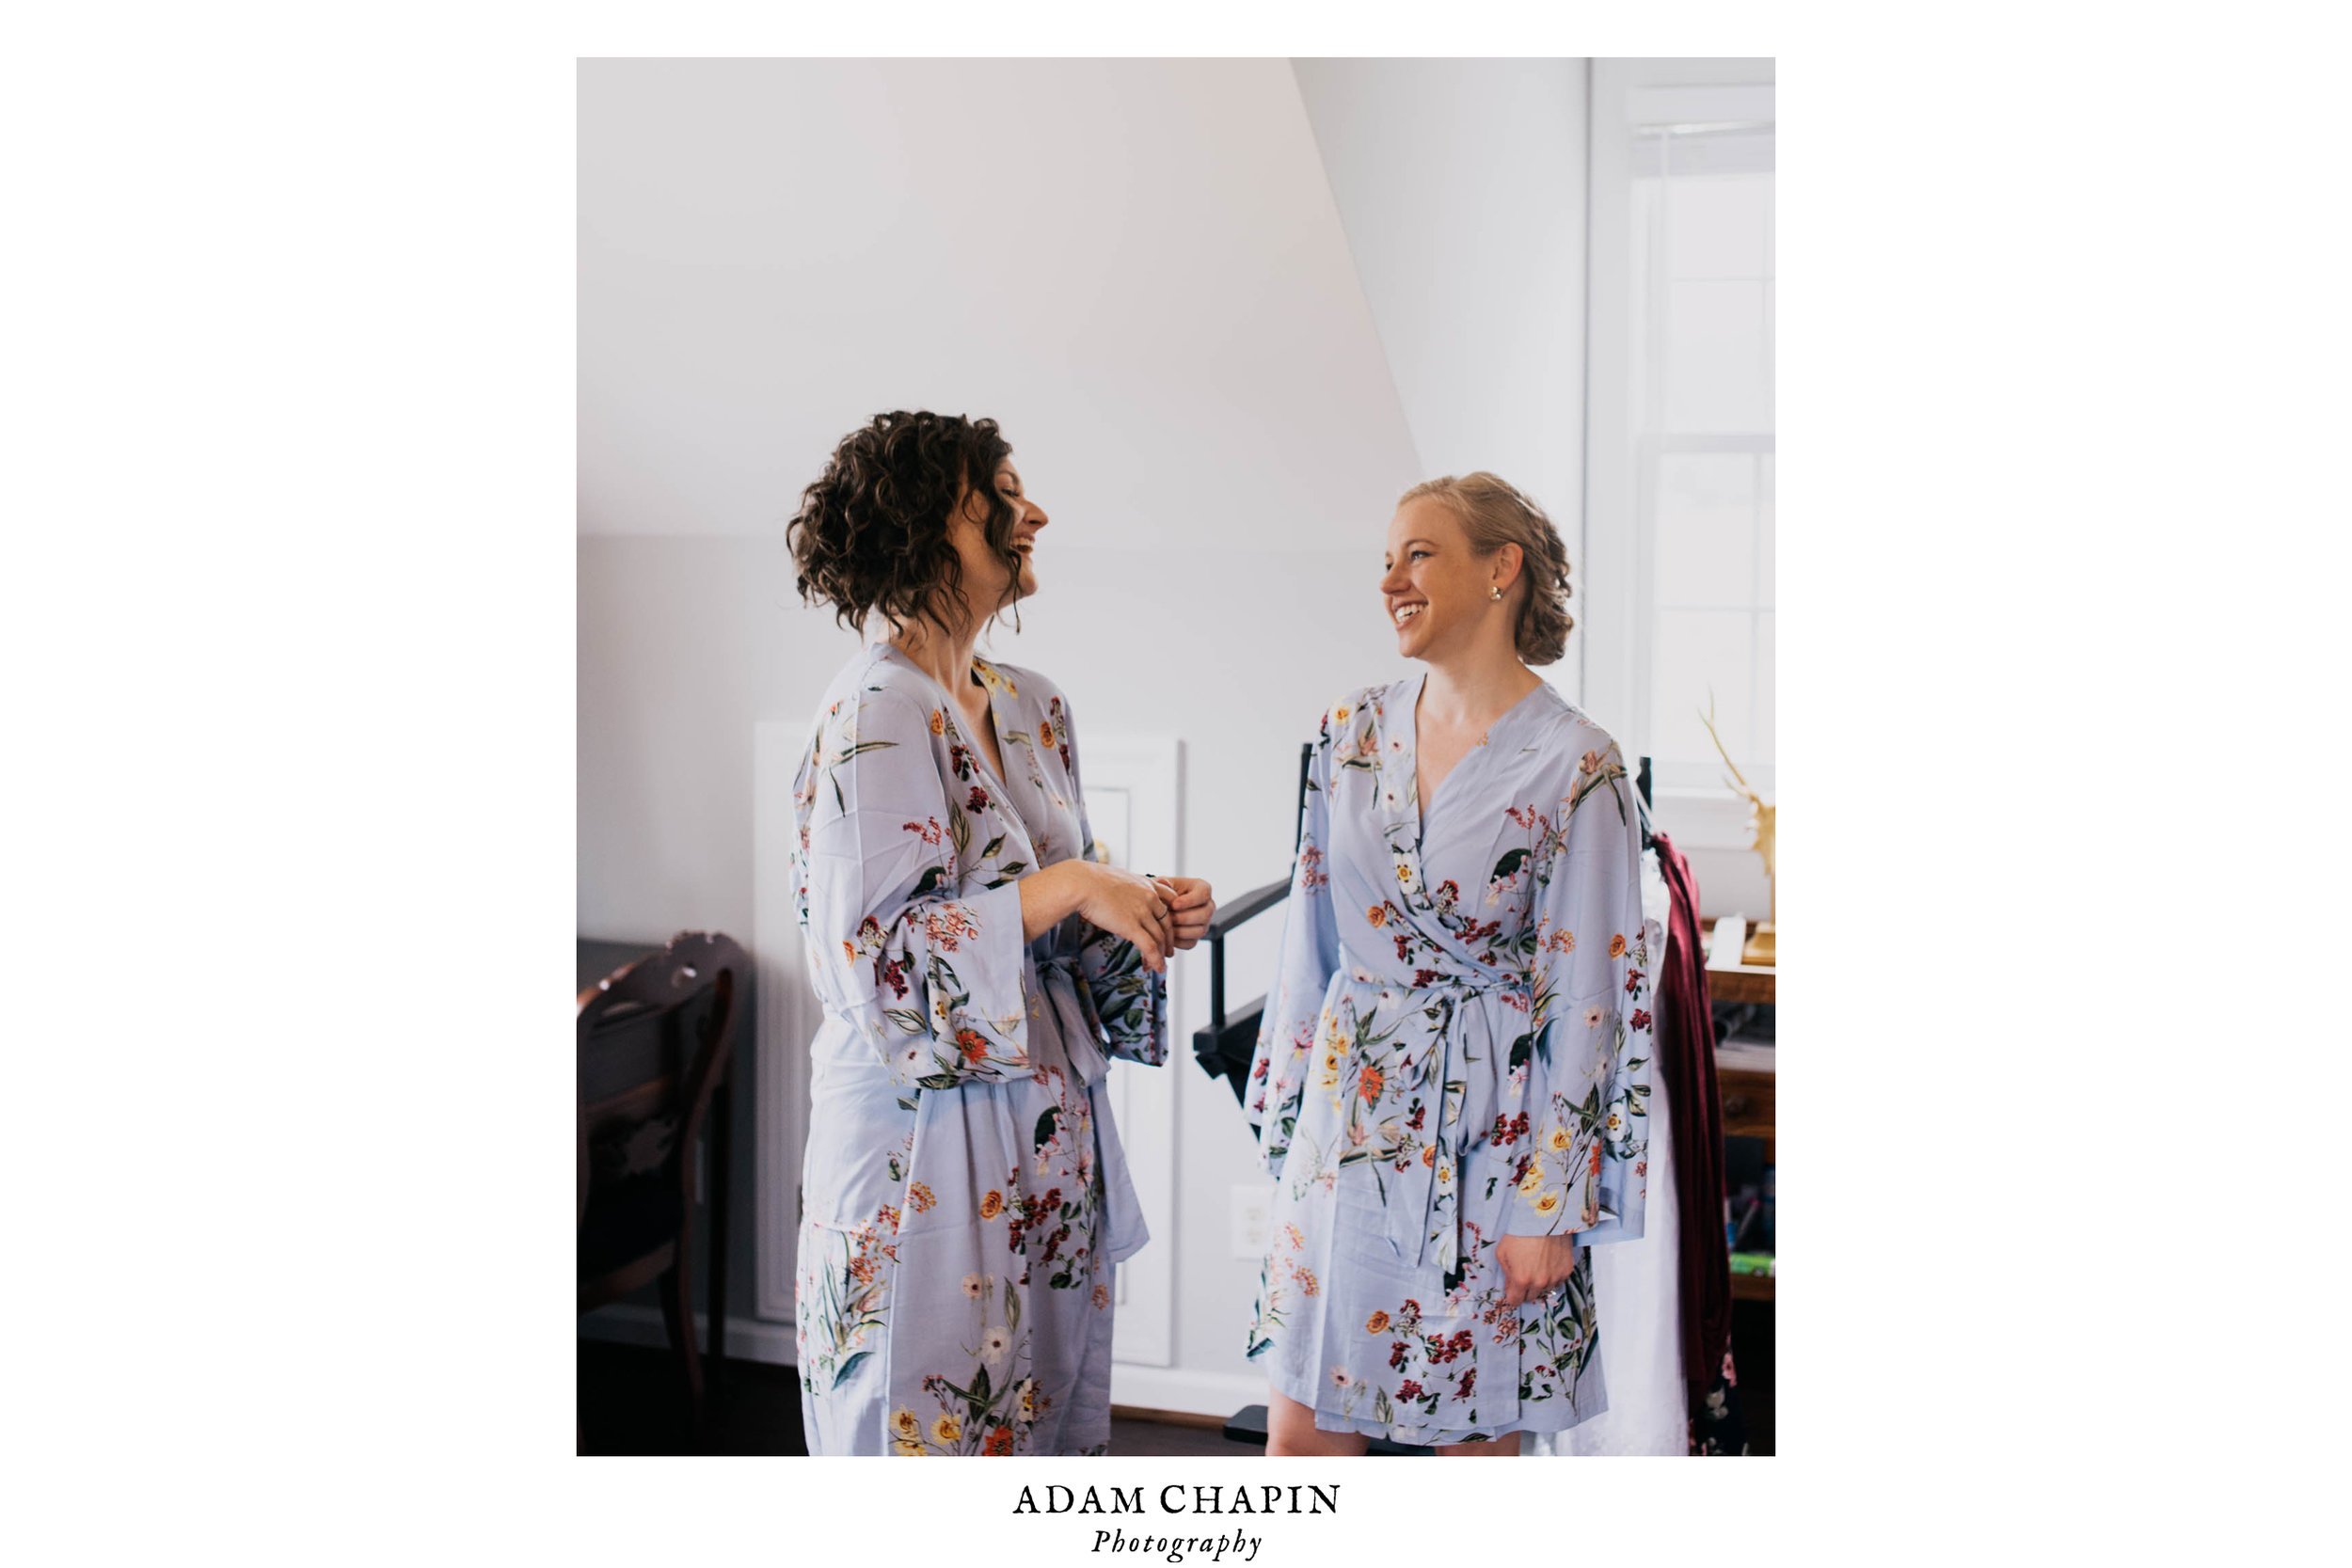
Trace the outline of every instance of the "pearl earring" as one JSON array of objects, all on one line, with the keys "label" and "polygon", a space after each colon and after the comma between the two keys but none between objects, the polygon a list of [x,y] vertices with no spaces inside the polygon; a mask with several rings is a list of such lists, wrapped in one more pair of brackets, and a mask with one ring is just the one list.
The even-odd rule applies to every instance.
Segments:
[{"label": "pearl earring", "polygon": [[1497,584],[1490,587],[1490,599],[1495,602],[1500,602],[1503,596],[1502,588]]}]

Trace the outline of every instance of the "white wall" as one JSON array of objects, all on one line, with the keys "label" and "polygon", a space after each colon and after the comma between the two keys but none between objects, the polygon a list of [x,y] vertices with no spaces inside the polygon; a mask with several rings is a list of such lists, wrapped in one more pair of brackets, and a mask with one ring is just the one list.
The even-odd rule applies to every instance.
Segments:
[{"label": "white wall", "polygon": [[580,71],[580,518],[585,534],[774,534],[834,439],[877,410],[899,405],[989,413],[1005,422],[1062,524],[1055,546],[1250,547],[1272,531],[1291,547],[1349,546],[1413,469],[1411,451],[1290,72],[1282,61],[583,62]]},{"label": "white wall", "polygon": [[[1505,65],[1491,94],[1470,64],[1432,63],[1440,89],[1405,96],[1481,198],[1518,192],[1510,258],[1433,249],[1377,175],[1391,135],[1367,119],[1401,67],[1276,61],[862,62],[584,62],[580,68],[579,927],[584,934],[658,938],[689,927],[750,932],[751,729],[763,718],[804,719],[853,640],[794,597],[782,525],[835,439],[879,408],[921,405],[999,418],[1051,522],[1038,558],[1042,591],[993,651],[1051,673],[1070,693],[1083,735],[1174,734],[1186,743],[1183,868],[1233,894],[1285,873],[1297,747],[1341,689],[1404,673],[1373,589],[1394,496],[1428,472],[1491,466],[1534,489],[1576,539],[1575,339],[1582,279],[1555,208],[1581,212],[1581,64]],[[1176,1227],[1177,1373],[1235,1375],[1256,1266],[1229,1256],[1230,1191],[1254,1180],[1254,1146],[1228,1090],[1194,1068],[1183,1042]],[[1266,921],[1233,954],[1237,996],[1263,986],[1273,932]],[[1205,1019],[1206,954],[1178,960],[1189,1022]],[[1434,153],[1411,176],[1434,191],[1449,178]],[[735,1267],[741,1311],[753,1269]]]},{"label": "white wall", "polygon": [[1586,72],[1583,59],[1469,60],[1300,60],[1293,67],[1425,477],[1485,468],[1501,473],[1549,512],[1581,567]]}]

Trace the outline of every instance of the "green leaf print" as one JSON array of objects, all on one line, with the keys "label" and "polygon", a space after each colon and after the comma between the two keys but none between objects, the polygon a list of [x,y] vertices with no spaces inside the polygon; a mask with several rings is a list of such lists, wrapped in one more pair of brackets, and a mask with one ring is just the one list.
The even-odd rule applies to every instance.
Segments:
[{"label": "green leaf print", "polygon": [[[1611,784],[1613,781],[1626,776],[1622,763],[1612,761],[1573,792],[1569,804],[1568,815],[1572,815],[1591,794]],[[1622,821],[1627,819],[1625,802],[1621,793],[1612,787],[1610,794]]]},{"label": "green leaf print", "polygon": [[1500,881],[1513,875],[1527,857],[1529,852],[1524,847],[1508,850],[1497,863],[1489,880]]},{"label": "green leaf print", "polygon": [[837,1389],[847,1382],[859,1365],[874,1353],[868,1351],[859,1351],[848,1357],[834,1373],[832,1386]]},{"label": "green leaf print", "polygon": [[827,766],[826,775],[834,791],[837,808],[846,813],[846,801],[839,781],[839,768],[841,764],[867,751],[897,746],[897,741],[882,739],[851,743]]},{"label": "green leaf print", "polygon": [[1041,1151],[1051,1140],[1057,1126],[1060,1113],[1058,1105],[1045,1110],[1037,1121],[1033,1142],[1033,1152]]},{"label": "green leaf print", "polygon": [[921,897],[930,895],[946,879],[947,873],[946,868],[938,865],[932,865],[926,870],[914,890],[911,896]]}]

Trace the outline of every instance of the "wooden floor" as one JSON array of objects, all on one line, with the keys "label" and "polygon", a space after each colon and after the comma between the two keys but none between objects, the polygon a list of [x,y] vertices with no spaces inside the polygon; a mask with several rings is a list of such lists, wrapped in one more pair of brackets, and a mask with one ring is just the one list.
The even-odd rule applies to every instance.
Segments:
[{"label": "wooden floor", "polygon": [[[578,1412],[583,1455],[805,1455],[797,1375],[793,1368],[733,1359],[710,1394],[700,1441],[689,1441],[675,1362],[665,1351],[584,1340],[578,1342]],[[1122,1456],[1183,1455],[1237,1457],[1261,1455],[1263,1447],[1227,1440],[1220,1431],[1114,1416],[1111,1452]]]}]

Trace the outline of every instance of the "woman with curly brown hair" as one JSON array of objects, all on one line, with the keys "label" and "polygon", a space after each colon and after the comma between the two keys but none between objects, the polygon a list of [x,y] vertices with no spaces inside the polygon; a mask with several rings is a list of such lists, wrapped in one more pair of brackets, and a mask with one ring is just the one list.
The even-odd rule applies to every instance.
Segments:
[{"label": "woman with curly brown hair", "polygon": [[796,877],[813,983],[827,1016],[813,1045],[814,1100],[799,1239],[797,1328],[806,1434],[811,1454],[1101,1453],[1108,1442],[1113,1267],[1147,1239],[1104,1088],[1110,1057],[1158,1066],[1167,1054],[1167,955],[1199,941],[1215,908],[1203,881],[1141,876],[1097,862],[1085,809],[1069,702],[1040,673],[976,657],[977,635],[1002,610],[1038,590],[1033,550],[1049,518],[1025,489],[994,421],[906,411],[884,414],[843,439],[788,531],[803,598],[832,605],[843,624],[885,632],[850,660],[827,689],[796,784]]},{"label": "woman with curly brown hair", "polygon": [[1643,915],[1634,805],[1616,744],[1531,669],[1561,658],[1568,630],[1566,553],[1534,501],[1483,471],[1407,490],[1391,521],[1379,597],[1402,655],[1424,663],[1422,675],[1352,692],[1327,709],[1316,747],[1276,985],[1264,1012],[1248,1109],[1276,1182],[1272,1236],[1248,1349],[1270,1372],[1270,1454],[1360,1454],[1373,1435],[1455,1454],[1517,1454],[1522,1433],[1559,1433],[1605,1407],[1588,1244],[1640,1237],[1644,1220],[1650,1013],[1647,974],[1663,940]]}]

